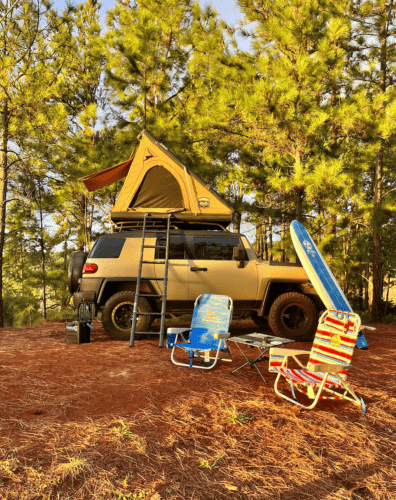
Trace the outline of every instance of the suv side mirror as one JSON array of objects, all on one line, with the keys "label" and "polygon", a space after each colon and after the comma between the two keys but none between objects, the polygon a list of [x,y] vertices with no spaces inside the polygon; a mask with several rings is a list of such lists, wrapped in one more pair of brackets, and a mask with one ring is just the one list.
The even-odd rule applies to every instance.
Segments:
[{"label": "suv side mirror", "polygon": [[238,263],[238,268],[243,268],[244,266],[244,248],[238,247],[234,247],[233,249],[233,253],[234,261],[235,259]]}]

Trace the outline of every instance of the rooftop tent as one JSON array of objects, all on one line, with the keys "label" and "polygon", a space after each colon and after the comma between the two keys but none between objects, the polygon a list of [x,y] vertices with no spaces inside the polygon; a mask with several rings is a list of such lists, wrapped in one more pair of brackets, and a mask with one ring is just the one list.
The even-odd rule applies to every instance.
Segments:
[{"label": "rooftop tent", "polygon": [[190,170],[163,145],[154,139],[147,131],[143,131],[140,136],[140,144],[133,158],[115,167],[125,167],[127,163],[131,162],[126,180],[116,203],[111,212],[111,218],[113,222],[117,223],[142,220],[145,213],[167,214],[171,213],[180,221],[192,223],[216,223],[225,227],[232,221],[233,207]]}]

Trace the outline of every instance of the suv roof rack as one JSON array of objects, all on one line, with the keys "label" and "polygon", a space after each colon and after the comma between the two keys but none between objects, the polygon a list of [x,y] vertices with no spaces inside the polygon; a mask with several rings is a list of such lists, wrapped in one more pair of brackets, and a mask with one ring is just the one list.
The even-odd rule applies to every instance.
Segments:
[{"label": "suv roof rack", "polygon": [[[195,229],[200,230],[219,230],[223,232],[230,232],[219,223],[203,222],[196,221],[190,222],[181,221],[175,218],[176,219],[171,220],[171,229],[178,229],[191,230]],[[123,221],[117,222],[114,226],[114,232],[141,230],[143,229],[143,220],[131,220],[127,221]],[[166,227],[166,223],[160,220],[154,220],[150,221],[147,217],[146,227],[151,229],[156,228],[162,228]]]}]

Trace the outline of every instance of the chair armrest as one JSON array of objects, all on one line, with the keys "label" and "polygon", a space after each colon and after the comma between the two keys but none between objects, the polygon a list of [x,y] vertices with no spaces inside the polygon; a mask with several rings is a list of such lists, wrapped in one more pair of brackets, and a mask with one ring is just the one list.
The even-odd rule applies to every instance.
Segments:
[{"label": "chair armrest", "polygon": [[274,347],[269,350],[271,355],[281,356],[285,357],[290,356],[295,356],[303,354],[310,354],[310,351],[306,351],[291,349],[280,348]]},{"label": "chair armrest", "polygon": [[191,328],[183,328],[169,327],[171,328],[167,328],[167,334],[178,334],[186,332],[191,331]]},{"label": "chair armrest", "polygon": [[369,326],[365,325],[361,325],[361,329],[364,330],[362,329],[372,330],[376,330],[376,327]]},{"label": "chair armrest", "polygon": [[230,333],[230,332],[226,333],[220,333],[214,334],[214,338],[217,339],[224,339],[229,338],[231,334]]},{"label": "chair armrest", "polygon": [[177,342],[179,335],[180,335],[184,343],[189,343],[189,341],[184,337],[183,333],[190,332],[191,328],[188,329],[184,328],[178,328],[174,327],[176,328],[169,328],[167,329],[167,333],[166,340],[167,338],[166,347],[169,348],[173,348],[175,343],[177,343]]},{"label": "chair armrest", "polygon": [[307,369],[312,372],[321,373],[336,373],[341,371],[348,370],[353,367],[351,366],[353,365],[335,364],[316,364],[308,363]]},{"label": "chair armrest", "polygon": [[274,347],[269,349],[270,358],[269,363],[269,372],[276,372],[280,368],[288,368],[289,357],[293,359],[302,370],[304,366],[297,356],[302,355],[309,355],[311,351],[304,351],[293,349],[287,349]]}]

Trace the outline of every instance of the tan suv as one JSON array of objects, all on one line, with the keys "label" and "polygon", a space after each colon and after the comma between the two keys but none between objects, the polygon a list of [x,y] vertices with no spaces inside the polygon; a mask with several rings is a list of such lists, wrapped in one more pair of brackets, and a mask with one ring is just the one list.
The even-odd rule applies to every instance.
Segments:
[{"label": "tan suv", "polygon": [[[274,334],[296,340],[311,340],[316,329],[319,311],[323,306],[303,268],[299,264],[265,261],[259,258],[245,236],[225,231],[197,230],[172,230],[170,236],[169,263],[166,314],[179,315],[192,312],[195,298],[202,293],[226,294],[234,301],[234,319],[251,316],[257,325],[263,328],[270,327]],[[129,339],[141,247],[141,231],[128,231],[100,236],[89,254],[78,252],[73,254],[69,267],[69,286],[76,308],[82,299],[95,303],[97,313],[101,310],[104,329],[114,339]],[[152,264],[144,264],[143,276],[163,278],[164,266],[155,262],[164,260],[164,250],[156,247],[165,245],[163,232],[146,237],[145,244],[153,247],[145,250],[145,260],[153,260]],[[161,304],[153,295],[162,293],[163,280],[150,279],[141,282],[140,295],[138,311],[147,313],[160,310]],[[150,315],[139,315],[136,331],[149,331],[154,318]]]}]

